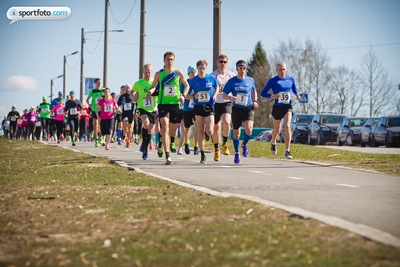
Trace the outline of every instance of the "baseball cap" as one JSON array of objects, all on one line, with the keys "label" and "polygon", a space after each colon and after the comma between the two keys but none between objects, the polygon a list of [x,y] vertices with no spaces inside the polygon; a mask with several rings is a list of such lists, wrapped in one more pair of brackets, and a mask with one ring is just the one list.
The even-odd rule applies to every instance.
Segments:
[{"label": "baseball cap", "polygon": [[130,84],[126,84],[125,87],[126,88],[127,87],[131,88],[131,85]]},{"label": "baseball cap", "polygon": [[71,94],[75,94],[75,93],[72,89],[72,91],[70,91],[70,96]]},{"label": "baseball cap", "polygon": [[112,92],[111,95],[116,95],[116,93],[114,92]]},{"label": "baseball cap", "polygon": [[60,91],[58,93],[59,95],[62,94],[60,95],[64,94]]},{"label": "baseball cap", "polygon": [[36,108],[32,106],[30,109],[34,109]]},{"label": "baseball cap", "polygon": [[14,106],[13,104],[12,108],[16,108],[15,104]]},{"label": "baseball cap", "polygon": [[42,99],[47,99],[46,95],[45,97],[44,95]]},{"label": "baseball cap", "polygon": [[192,70],[193,72],[193,70],[197,72],[196,68],[192,66],[189,66],[187,70],[188,76]]}]

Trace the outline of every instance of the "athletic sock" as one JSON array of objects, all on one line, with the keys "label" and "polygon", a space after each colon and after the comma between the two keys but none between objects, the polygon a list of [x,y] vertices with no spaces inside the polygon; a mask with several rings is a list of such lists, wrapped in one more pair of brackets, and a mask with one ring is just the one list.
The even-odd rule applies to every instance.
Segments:
[{"label": "athletic sock", "polygon": [[143,128],[142,131],[142,137],[143,143],[146,143],[147,139],[148,131],[148,129]]},{"label": "athletic sock", "polygon": [[274,143],[271,142],[272,145],[276,145],[276,142]]},{"label": "athletic sock", "polygon": [[159,147],[162,147],[162,137],[160,133],[159,136]]},{"label": "athletic sock", "polygon": [[170,136],[170,142],[171,144],[175,142],[175,136]]},{"label": "athletic sock", "polygon": [[247,135],[245,132],[244,139],[242,145],[245,145],[246,146],[251,137],[251,135]]},{"label": "athletic sock", "polygon": [[220,144],[217,143],[215,144],[214,145],[215,151],[219,151],[219,147],[217,146]]},{"label": "athletic sock", "polygon": [[286,152],[289,152],[291,150],[287,149],[286,148]]},{"label": "athletic sock", "polygon": [[239,139],[234,139],[233,137],[233,141],[235,153],[239,153]]},{"label": "athletic sock", "polygon": [[228,137],[223,136],[223,145],[226,145],[227,143]]},{"label": "athletic sock", "polygon": [[165,154],[167,159],[169,156],[169,152],[166,152]]},{"label": "athletic sock", "polygon": [[160,144],[159,143],[159,133],[156,133],[155,135],[156,145]]},{"label": "athletic sock", "polygon": [[150,137],[149,143],[152,143],[153,137],[153,132],[152,134],[151,132]]},{"label": "athletic sock", "polygon": [[199,152],[201,153],[201,156],[205,156],[205,154],[204,150]]}]

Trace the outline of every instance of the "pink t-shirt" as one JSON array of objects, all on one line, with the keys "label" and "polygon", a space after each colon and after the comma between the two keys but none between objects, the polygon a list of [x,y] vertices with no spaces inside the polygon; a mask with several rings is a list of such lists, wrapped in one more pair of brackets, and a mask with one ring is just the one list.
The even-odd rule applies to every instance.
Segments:
[{"label": "pink t-shirt", "polygon": [[27,119],[28,114],[23,114],[21,118],[22,118],[22,126],[27,126],[28,124],[28,119],[27,121],[28,117]]},{"label": "pink t-shirt", "polygon": [[116,105],[116,101],[114,99],[110,98],[110,99],[107,103],[103,97],[102,99],[100,99],[97,105],[101,107],[100,119],[103,120],[110,119],[114,118],[114,106]]},{"label": "pink t-shirt", "polygon": [[51,112],[51,114],[55,114],[55,118],[54,119],[58,121],[63,121],[64,119],[65,106],[61,105],[56,105]]}]

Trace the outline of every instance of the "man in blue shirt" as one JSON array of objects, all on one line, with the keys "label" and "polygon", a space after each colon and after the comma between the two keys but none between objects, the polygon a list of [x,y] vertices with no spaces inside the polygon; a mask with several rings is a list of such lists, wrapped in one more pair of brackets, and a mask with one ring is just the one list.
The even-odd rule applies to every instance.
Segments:
[{"label": "man in blue shirt", "polygon": [[[271,150],[272,155],[276,155],[277,151],[276,146],[276,138],[280,131],[281,120],[284,119],[285,135],[285,142],[286,146],[285,157],[289,159],[293,159],[292,158],[290,151],[291,133],[290,129],[290,125],[292,117],[292,108],[291,91],[296,95],[297,100],[301,99],[295,84],[294,78],[286,75],[286,71],[287,71],[285,63],[281,62],[277,64],[276,69],[278,75],[270,79],[267,83],[261,94],[262,97],[268,98],[275,99],[274,104],[272,111],[273,121],[274,125],[274,129],[272,133]],[[270,89],[272,89],[272,94],[269,94]]]},{"label": "man in blue shirt", "polygon": [[239,60],[236,64],[238,75],[228,80],[223,90],[223,99],[233,101],[232,114],[233,138],[235,153],[234,163],[239,164],[240,162],[239,147],[240,127],[244,122],[245,132],[244,139],[242,143],[242,155],[247,158],[249,154],[247,147],[247,144],[250,139],[252,133],[254,117],[254,108],[258,107],[256,90],[253,78],[246,76],[247,63],[243,60]]},{"label": "man in blue shirt", "polygon": [[194,100],[194,104],[195,126],[198,136],[199,147],[201,155],[201,159],[200,163],[205,163],[206,159],[204,151],[204,144],[205,133],[211,137],[213,133],[214,123],[214,103],[216,100],[216,90],[218,89],[218,85],[216,80],[214,76],[206,73],[208,63],[204,60],[199,60],[196,65],[198,72],[198,76],[192,78],[189,82],[190,87],[189,94],[193,95]]},{"label": "man in blue shirt", "polygon": [[[51,110],[56,106],[59,104],[59,100],[61,97],[62,101],[62,104],[65,105],[66,100],[67,99],[63,98],[63,94],[62,91],[59,91],[58,93],[58,97],[52,100],[50,107],[50,111]],[[54,136],[54,140],[55,140],[54,133],[55,135],[56,128],[55,119],[54,121],[55,116],[54,114],[50,116],[50,135],[52,140]]]}]

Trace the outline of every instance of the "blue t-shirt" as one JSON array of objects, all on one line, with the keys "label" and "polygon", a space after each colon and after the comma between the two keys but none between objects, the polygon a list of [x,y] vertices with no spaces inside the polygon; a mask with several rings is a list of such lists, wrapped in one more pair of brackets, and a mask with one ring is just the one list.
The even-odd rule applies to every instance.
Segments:
[{"label": "blue t-shirt", "polygon": [[267,92],[272,88],[273,93],[274,95],[278,94],[278,93],[283,95],[279,99],[275,99],[274,104],[274,105],[278,106],[282,106],[289,105],[292,103],[291,98],[291,90],[295,94],[299,93],[295,84],[294,78],[290,76],[285,76],[285,78],[279,78],[279,76],[277,76],[272,78],[268,81],[261,94],[262,97],[268,98],[272,97],[270,96],[272,95]]},{"label": "blue t-shirt", "polygon": [[214,89],[218,89],[218,84],[214,76],[207,73],[205,78],[201,78],[198,76],[196,76],[189,81],[190,88],[190,92],[189,93],[194,95],[198,93],[200,93],[200,95],[198,99],[194,99],[194,105],[201,105],[208,104],[214,106],[213,98],[214,94]]},{"label": "blue t-shirt", "polygon": [[[184,104],[183,111],[188,112],[190,112],[194,110],[194,99],[189,100],[185,99],[184,102]],[[181,93],[183,94],[185,87],[183,83],[181,83],[180,88]],[[188,84],[190,81],[190,79],[187,79]]]},{"label": "blue t-shirt", "polygon": [[223,92],[227,94],[232,93],[233,97],[234,96],[239,98],[234,102],[233,101],[233,106],[235,106],[241,108],[245,108],[253,104],[251,93],[255,91],[256,90],[254,82],[254,79],[250,77],[245,77],[245,79],[238,79],[236,75],[235,77],[232,78],[228,80],[228,81],[225,85]]}]

